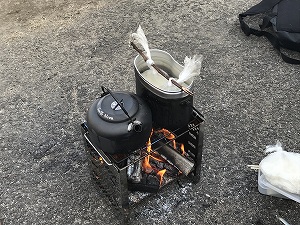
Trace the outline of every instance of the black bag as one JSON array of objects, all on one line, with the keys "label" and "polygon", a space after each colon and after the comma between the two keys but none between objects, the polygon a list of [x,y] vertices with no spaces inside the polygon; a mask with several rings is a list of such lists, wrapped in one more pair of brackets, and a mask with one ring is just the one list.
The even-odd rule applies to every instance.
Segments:
[{"label": "black bag", "polygon": [[[281,47],[288,49],[300,52],[300,0],[262,0],[260,3],[254,6],[245,12],[239,15],[240,26],[244,33],[248,36],[251,34],[258,36],[265,36],[271,43],[280,53],[283,60],[291,64],[300,64],[300,60],[294,59],[289,57],[281,52]],[[245,23],[244,18],[247,16],[251,16],[262,13],[266,14],[261,25],[260,26],[260,30],[258,30],[251,28]],[[273,30],[272,33],[265,31],[264,29],[272,26]]]}]

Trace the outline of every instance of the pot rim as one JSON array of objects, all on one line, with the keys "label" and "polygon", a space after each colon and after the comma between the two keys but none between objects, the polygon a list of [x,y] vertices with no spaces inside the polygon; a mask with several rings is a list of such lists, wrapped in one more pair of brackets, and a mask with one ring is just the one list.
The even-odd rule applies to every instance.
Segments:
[{"label": "pot rim", "polygon": [[[149,85],[149,86],[157,91],[161,92],[161,94],[169,96],[172,95],[180,95],[180,97],[184,97],[188,95],[188,94],[181,90],[175,91],[167,91],[157,87],[148,81],[142,76],[140,71],[138,68],[138,64],[144,67],[148,67],[146,63],[140,55],[137,55],[134,60],[134,67],[138,74],[140,79],[147,85]],[[163,50],[157,49],[150,49],[150,52],[155,52],[162,53],[161,56],[166,56],[169,58],[166,60],[170,61],[170,65],[174,66],[180,72],[177,74],[171,74],[175,76],[175,78],[178,78],[179,74],[183,69],[183,66],[176,61],[169,53]],[[187,82],[189,83],[187,89],[191,90],[193,86],[193,80],[191,80]],[[156,64],[159,66],[159,63]]]}]

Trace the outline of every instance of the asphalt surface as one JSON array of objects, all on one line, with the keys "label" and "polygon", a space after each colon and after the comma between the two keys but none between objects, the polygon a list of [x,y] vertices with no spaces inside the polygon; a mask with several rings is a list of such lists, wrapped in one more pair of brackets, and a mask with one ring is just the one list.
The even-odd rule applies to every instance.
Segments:
[{"label": "asphalt surface", "polygon": [[100,196],[90,177],[80,131],[80,126],[90,105],[101,93],[101,84],[115,90],[135,91],[133,60],[137,53],[128,45],[129,35],[141,24],[148,38],[150,47],[167,51],[181,64],[186,56],[203,53],[204,59],[201,74],[195,81],[195,107],[205,115],[205,133],[201,180],[198,184],[171,185],[142,205],[133,209],[130,214],[130,224],[282,224],[276,217],[281,217],[293,225],[300,224],[300,204],[293,201],[260,194],[257,189],[257,173],[247,168],[247,164],[257,164],[263,159],[265,146],[280,141],[286,150],[300,152],[299,133],[300,122],[299,109],[299,66],[290,65],[283,62],[265,38],[247,37],[240,31],[237,15],[259,1],[209,0],[174,1],[140,0],[104,1],[100,0],[54,1],[6,1],[0,0],[0,91],[1,100],[0,115],[1,120],[0,147],[0,225],[39,224],[121,224],[120,215],[111,208],[106,198]]}]

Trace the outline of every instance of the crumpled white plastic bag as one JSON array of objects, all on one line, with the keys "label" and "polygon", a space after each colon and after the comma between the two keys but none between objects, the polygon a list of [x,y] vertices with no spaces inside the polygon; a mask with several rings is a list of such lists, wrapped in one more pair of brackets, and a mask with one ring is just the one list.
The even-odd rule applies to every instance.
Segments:
[{"label": "crumpled white plastic bag", "polygon": [[271,145],[266,147],[266,153],[271,153],[267,156],[260,162],[259,167],[261,171],[264,175],[266,179],[270,184],[288,192],[296,194],[300,194],[300,154],[298,153],[284,151],[279,141],[276,145]]}]

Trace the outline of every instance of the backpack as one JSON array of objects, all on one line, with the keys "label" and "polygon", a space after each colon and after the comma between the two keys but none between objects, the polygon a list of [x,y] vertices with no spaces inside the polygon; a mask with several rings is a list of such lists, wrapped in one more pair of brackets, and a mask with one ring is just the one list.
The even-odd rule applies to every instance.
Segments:
[{"label": "backpack", "polygon": [[[300,0],[262,0],[259,4],[255,5],[245,12],[239,15],[239,19],[241,28],[244,33],[248,36],[251,34],[258,36],[264,36],[270,41],[274,48],[278,50],[283,60],[288,63],[293,64],[300,64],[300,60],[294,59],[286,55],[281,52],[281,48],[284,48],[295,51],[300,52]],[[245,23],[244,18],[248,16],[252,16],[258,14],[266,14],[260,26],[260,30],[251,28]],[[271,32],[266,31],[264,30],[269,27],[272,27]]]}]

